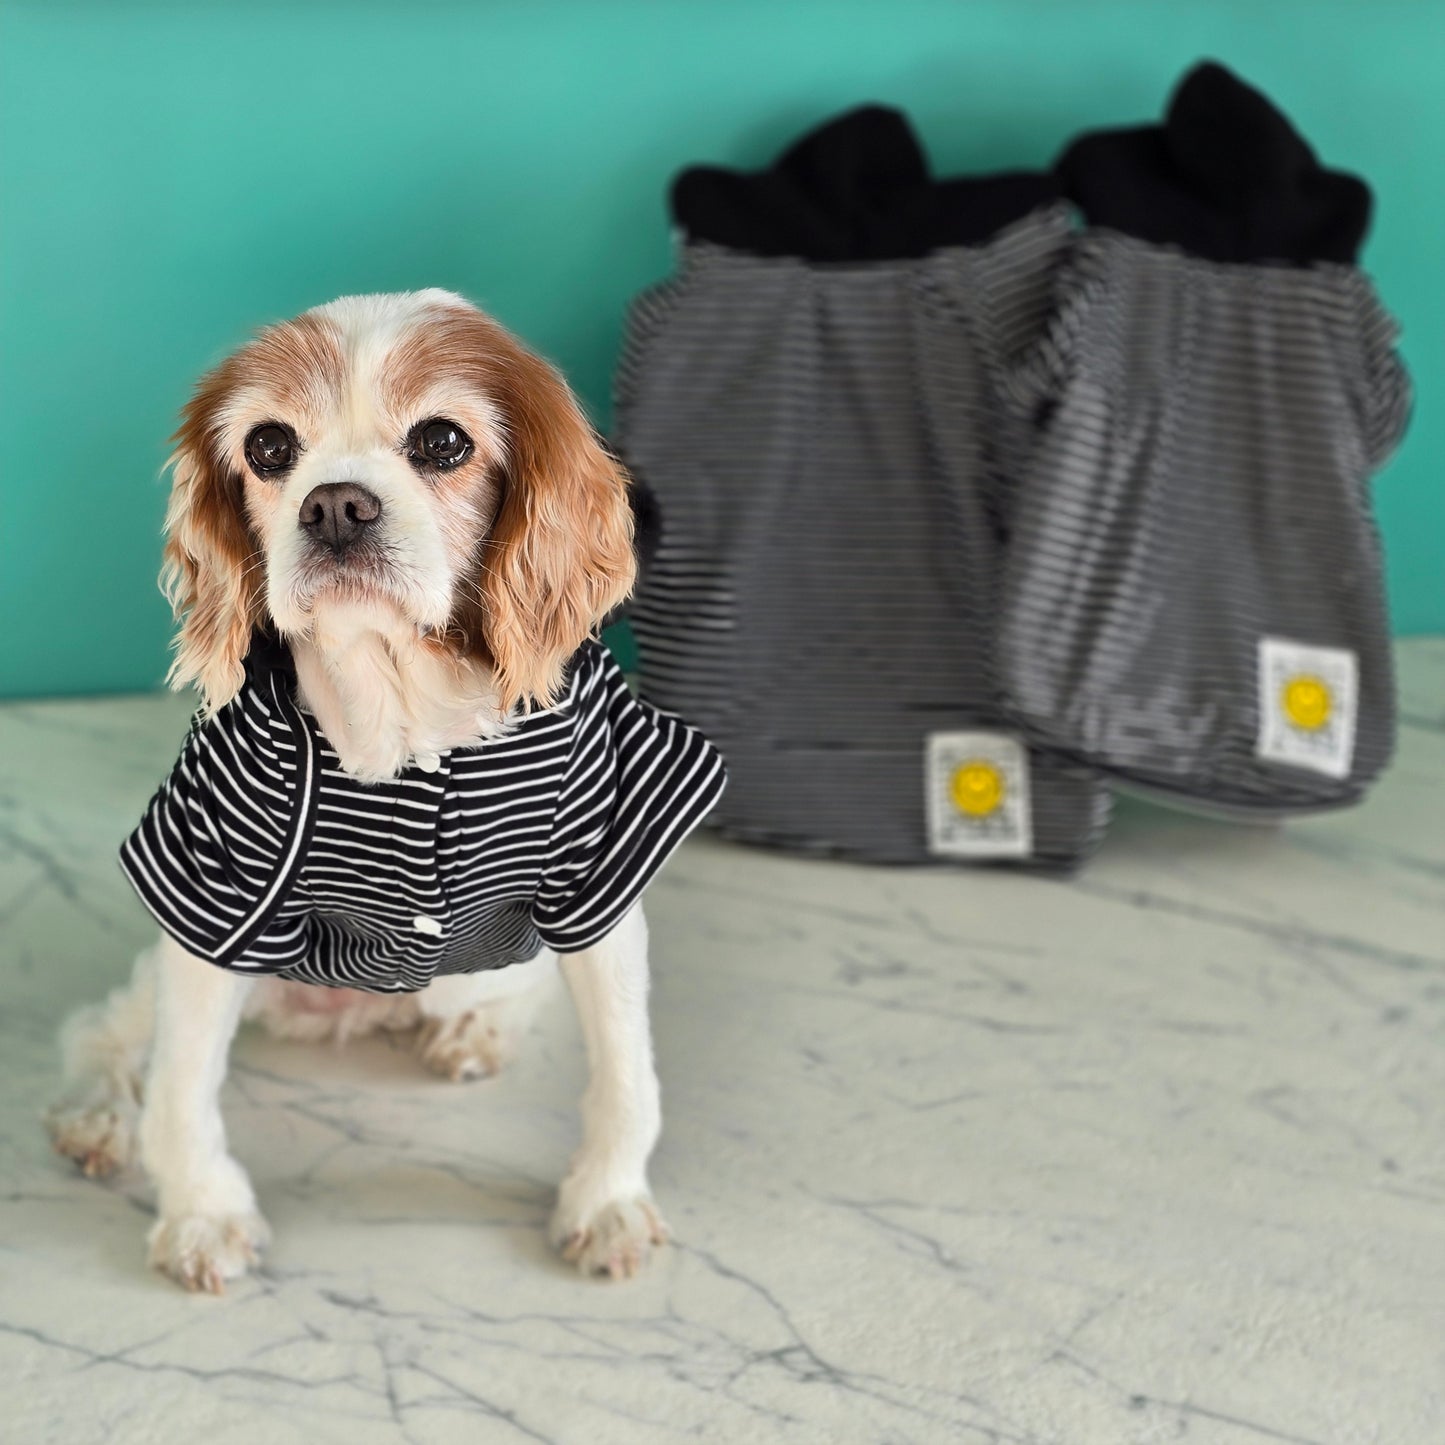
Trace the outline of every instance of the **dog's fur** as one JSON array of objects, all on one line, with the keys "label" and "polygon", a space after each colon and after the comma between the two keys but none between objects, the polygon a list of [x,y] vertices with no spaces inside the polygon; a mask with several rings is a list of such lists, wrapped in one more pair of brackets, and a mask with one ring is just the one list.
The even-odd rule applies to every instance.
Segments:
[{"label": "dog's fur", "polygon": [[[172,685],[195,685],[210,713],[236,695],[254,627],[271,626],[289,641],[302,694],[348,773],[371,782],[498,734],[519,709],[553,700],[569,657],[631,589],[634,568],[625,477],[598,444],[560,376],[465,300],[446,292],[347,297],[267,329],[201,380],[176,436],[163,582],[180,622]],[[390,997],[267,979],[255,983],[198,959],[165,935],[138,959],[130,983],[70,1019],[61,1033],[69,1095],[48,1117],[55,1147],[95,1176],[128,1165],[137,1148],[157,1190],[158,1219],[149,1236],[152,1263],[189,1288],[216,1291],[254,1262],[268,1235],[244,1169],[229,1155],[218,1100],[231,1038],[242,1018],[254,1018],[284,1038],[339,1038],[381,1029],[411,1031],[423,1061],[452,1080],[491,1074],[504,1064],[557,967],[551,954],[499,971],[441,978],[417,994]],[[560,961],[580,1016],[591,1072],[583,1103],[583,1140],[560,1190],[551,1235],[584,1271],[630,1276],[666,1234],[645,1177],[661,1118],[648,1021],[646,925],[635,907],[600,944]],[[316,485],[357,482],[382,502],[382,515],[366,547],[331,556],[300,524],[300,506]],[[459,425],[475,448],[465,463],[441,472],[408,459],[411,429],[433,417]],[[263,422],[291,428],[300,457],[284,474],[259,474],[246,458],[246,437]]]}]

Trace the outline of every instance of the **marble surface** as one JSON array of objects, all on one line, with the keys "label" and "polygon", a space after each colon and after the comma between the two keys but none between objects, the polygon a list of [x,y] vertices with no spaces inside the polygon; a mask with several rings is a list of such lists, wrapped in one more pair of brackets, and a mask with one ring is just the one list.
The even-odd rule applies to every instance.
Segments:
[{"label": "marble surface", "polygon": [[704,840],[686,846],[652,892],[655,1014],[666,1123],[653,1181],[678,1237],[645,1278],[622,1285],[585,1281],[548,1254],[541,1229],[576,1131],[582,1060],[570,1011],[560,1000],[509,1074],[470,1086],[435,1081],[399,1046],[371,1040],[339,1051],[242,1036],[225,1098],[233,1138],[277,1235],[263,1271],[218,1299],[187,1296],[143,1265],[149,1199],[138,1177],[95,1186],[50,1153],[37,1117],[57,1086],[54,1032],[64,1013],[120,981],[149,928],[113,865],[114,846],[173,757],[187,704],[161,697],[0,708],[0,1439],[73,1445],[550,1441],[1013,1442],[1018,1445],[1432,1444],[1445,1434],[1445,642],[1405,645],[1400,759],[1366,807],[1278,829],[1244,829],[1126,805],[1097,860],[1071,884],[993,872],[883,871],[785,859]]}]

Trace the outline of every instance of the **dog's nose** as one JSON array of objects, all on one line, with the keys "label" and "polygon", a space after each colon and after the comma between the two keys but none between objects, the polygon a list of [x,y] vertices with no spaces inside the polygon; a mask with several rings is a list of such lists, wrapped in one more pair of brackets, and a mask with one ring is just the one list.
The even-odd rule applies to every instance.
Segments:
[{"label": "dog's nose", "polygon": [[339,555],[381,517],[382,503],[372,492],[354,483],[331,483],[317,486],[306,496],[299,509],[299,522],[302,528]]}]

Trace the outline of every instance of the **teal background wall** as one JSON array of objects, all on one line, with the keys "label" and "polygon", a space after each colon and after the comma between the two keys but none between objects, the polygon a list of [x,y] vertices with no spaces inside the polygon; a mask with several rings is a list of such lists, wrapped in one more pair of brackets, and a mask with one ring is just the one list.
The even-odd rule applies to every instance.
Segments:
[{"label": "teal background wall", "polygon": [[1044,165],[1077,129],[1153,118],[1178,74],[1200,56],[1217,56],[1268,91],[1297,121],[1329,163],[1362,172],[1377,189],[1377,225],[1366,257],[1387,302],[1403,320],[1419,397],[1411,438],[1377,488],[1399,631],[1445,630],[1445,404],[1445,5],[1438,3],[973,0],[853,0],[489,3],[231,0],[226,4],[0,0],[0,695],[149,688],[164,674],[169,620],[155,588],[166,435],[194,377],[258,325],[345,292],[439,285],[466,291],[564,366],[598,421],[606,422],[608,381],[626,300],[670,265],[663,190],[675,169],[696,159],[756,165],[805,127],[849,104],[876,98],[911,112],[940,171]]}]

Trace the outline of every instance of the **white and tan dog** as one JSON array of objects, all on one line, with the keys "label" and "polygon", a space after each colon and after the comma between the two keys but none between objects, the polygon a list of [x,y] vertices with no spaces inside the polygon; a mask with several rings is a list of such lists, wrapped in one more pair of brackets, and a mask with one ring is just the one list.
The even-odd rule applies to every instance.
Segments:
[{"label": "white and tan dog", "polygon": [[[172,685],[196,685],[210,714],[237,695],[254,628],[270,627],[287,639],[299,694],[350,776],[371,783],[498,735],[519,711],[555,696],[570,657],[630,590],[634,569],[626,478],[598,444],[561,377],[487,317],[452,293],[426,292],[344,298],[264,331],[202,380],[177,433],[163,583],[181,621]],[[151,1262],[188,1288],[216,1291],[254,1262],[268,1235],[245,1171],[229,1153],[218,1102],[231,1038],[241,1018],[255,1018],[287,1038],[343,1037],[379,1029],[413,1029],[424,1061],[452,1079],[492,1073],[504,1062],[558,963],[551,952],[497,971],[442,976],[415,994],[375,994],[226,972],[165,935],[138,959],[130,983],[68,1021],[62,1035],[69,1094],[47,1119],[56,1148],[96,1176],[125,1166],[138,1148],[158,1195],[158,1218],[150,1234]],[[591,1072],[583,1103],[583,1140],[561,1189],[551,1230],[556,1244],[585,1271],[630,1276],[665,1235],[645,1174],[661,1121],[649,1028],[646,925],[635,904],[602,941],[560,959],[582,1026]]]}]

